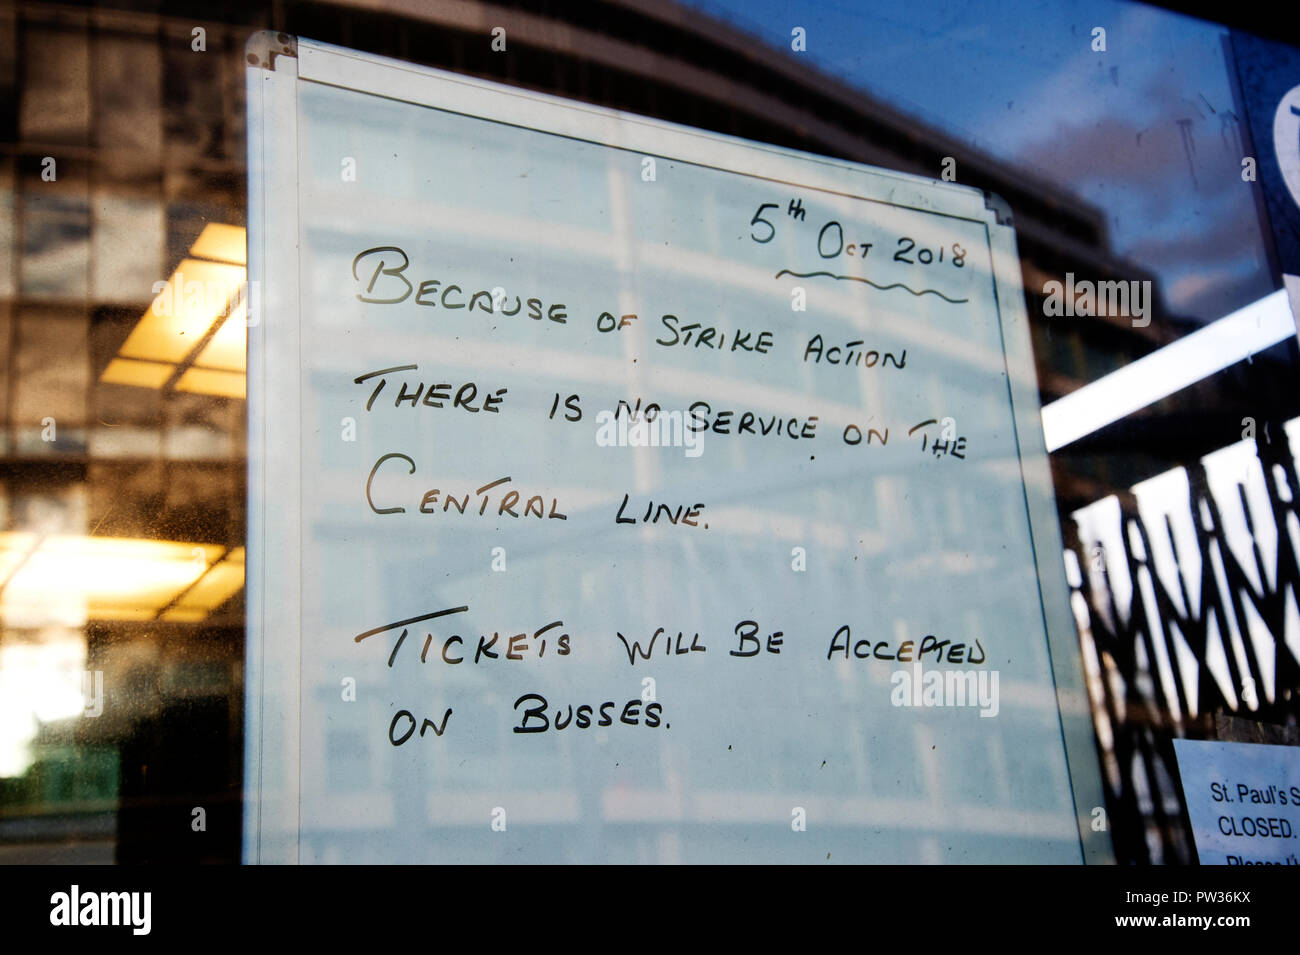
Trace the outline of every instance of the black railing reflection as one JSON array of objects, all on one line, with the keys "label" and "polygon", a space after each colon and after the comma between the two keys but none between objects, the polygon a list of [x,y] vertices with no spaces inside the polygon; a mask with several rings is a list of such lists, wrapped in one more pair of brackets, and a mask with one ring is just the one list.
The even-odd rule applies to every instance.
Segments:
[{"label": "black railing reflection", "polygon": [[[1121,554],[1085,539],[1082,523],[1068,523],[1066,559],[1092,703],[1116,857],[1120,863],[1193,863],[1196,858],[1173,748],[1174,738],[1216,738],[1215,715],[1237,716],[1267,724],[1295,726],[1300,718],[1300,660],[1286,640],[1288,607],[1300,605],[1300,572],[1297,555],[1300,521],[1296,460],[1282,421],[1270,421],[1256,437],[1254,450],[1260,466],[1246,480],[1263,482],[1276,538],[1276,555],[1263,542],[1268,529],[1260,525],[1260,508],[1252,512],[1245,483],[1234,483],[1236,501],[1216,498],[1203,461],[1187,465],[1189,513],[1165,513],[1158,527],[1142,519],[1132,493],[1119,499]],[[1249,560],[1244,566],[1230,542],[1225,510],[1239,508],[1249,537]],[[1188,552],[1186,534],[1181,555],[1175,536],[1175,522],[1193,528],[1200,569]],[[1111,583],[1124,573],[1133,584],[1123,607]],[[1174,565],[1158,568],[1152,535],[1161,535],[1159,554],[1172,553]],[[1190,653],[1196,666],[1180,665]]]}]

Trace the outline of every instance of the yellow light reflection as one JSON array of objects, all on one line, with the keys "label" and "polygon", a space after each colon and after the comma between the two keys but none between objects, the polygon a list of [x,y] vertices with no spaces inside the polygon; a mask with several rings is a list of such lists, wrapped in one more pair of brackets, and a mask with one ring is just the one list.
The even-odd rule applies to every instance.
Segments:
[{"label": "yellow light reflection", "polygon": [[[152,620],[184,594],[180,605],[194,611],[210,612],[238,589],[231,571],[236,568],[242,585],[242,548],[238,559],[220,561],[221,573],[210,583],[205,579],[226,550],[219,545],[142,539],[71,536],[46,536],[34,550],[31,534],[0,533],[0,585],[0,615],[6,626],[79,625],[91,619],[118,620]],[[185,591],[196,583],[200,584],[193,598]]]},{"label": "yellow light reflection", "polygon": [[176,390],[186,392],[208,394],[241,399],[246,397],[246,382],[244,373],[213,370],[192,367],[185,372],[177,382]]},{"label": "yellow light reflection", "polygon": [[15,569],[25,560],[27,556],[35,547],[40,539],[36,534],[23,532],[0,533],[0,587],[3,587]]},{"label": "yellow light reflection", "polygon": [[245,270],[239,266],[186,258],[180,265],[120,349],[122,357],[179,363],[189,355],[214,322],[223,315],[244,281]]},{"label": "yellow light reflection", "polygon": [[101,381],[117,384],[129,385],[159,389],[168,381],[177,366],[168,363],[150,362],[132,359],[114,358],[109,364],[101,376]]},{"label": "yellow light reflection", "polygon": [[197,357],[195,364],[203,367],[243,373],[246,367],[246,306],[242,301],[230,314]]},{"label": "yellow light reflection", "polygon": [[[210,222],[190,248],[191,257],[184,259],[101,375],[101,382],[161,389],[174,377],[177,369],[185,369],[175,383],[176,390],[240,399],[245,398],[246,338],[246,304],[242,295],[246,279],[246,233],[242,227]],[[199,353],[198,345],[218,322],[218,328]]]},{"label": "yellow light reflection", "polygon": [[211,259],[242,265],[246,265],[246,233],[244,228],[220,223],[209,223],[192,246],[190,250],[191,254]]},{"label": "yellow light reflection", "polygon": [[245,583],[244,547],[234,549],[219,563],[214,566],[192,587],[184,593],[179,601],[160,618],[166,621],[194,621],[201,620],[240,590]]}]

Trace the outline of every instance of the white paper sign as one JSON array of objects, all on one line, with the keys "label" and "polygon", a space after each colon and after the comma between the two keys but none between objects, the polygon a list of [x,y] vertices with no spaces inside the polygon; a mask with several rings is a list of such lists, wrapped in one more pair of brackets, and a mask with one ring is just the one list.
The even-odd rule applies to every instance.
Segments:
[{"label": "white paper sign", "polygon": [[1265,864],[1300,865],[1300,747],[1176,739],[1174,745],[1199,859],[1202,864],[1250,865]]},{"label": "white paper sign", "polygon": [[1096,773],[1042,439],[1013,231],[976,190],[760,146],[303,42],[272,71],[250,67],[251,272],[262,295],[250,341],[250,603],[247,857],[265,861],[1081,861],[1092,849]]}]

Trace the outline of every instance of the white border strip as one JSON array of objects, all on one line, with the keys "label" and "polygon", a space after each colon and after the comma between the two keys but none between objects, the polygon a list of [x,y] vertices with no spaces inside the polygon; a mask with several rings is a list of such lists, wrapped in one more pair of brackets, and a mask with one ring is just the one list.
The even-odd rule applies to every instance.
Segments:
[{"label": "white border strip", "polygon": [[1055,451],[1081,438],[1298,333],[1285,290],[1278,290],[1100,379],[1086,385],[1041,409],[1047,452]]}]

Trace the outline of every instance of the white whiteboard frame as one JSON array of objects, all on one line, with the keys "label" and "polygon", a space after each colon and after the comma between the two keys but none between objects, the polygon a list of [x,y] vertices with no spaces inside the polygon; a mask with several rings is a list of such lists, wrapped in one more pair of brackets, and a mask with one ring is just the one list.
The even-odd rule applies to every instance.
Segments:
[{"label": "white whiteboard frame", "polygon": [[[271,32],[256,33],[247,44],[249,333],[248,340],[248,557],[243,860],[250,863],[299,862],[301,597],[300,574],[268,573],[268,569],[300,568],[301,514],[297,507],[267,507],[268,491],[279,501],[301,501],[301,454],[286,453],[301,448],[297,106],[299,83],[317,83],[550,133],[657,158],[713,168],[754,178],[967,218],[984,223],[988,231],[1016,437],[1045,628],[1083,863],[1114,862],[1109,833],[1093,829],[1094,807],[1104,807],[1096,744],[1062,556],[1063,548],[1043,432],[1015,235],[1002,202],[975,189],[761,144]],[[262,705],[268,680],[286,688],[283,707],[267,713]],[[262,780],[272,772],[286,781],[284,787],[265,791]]]}]

